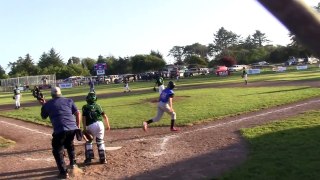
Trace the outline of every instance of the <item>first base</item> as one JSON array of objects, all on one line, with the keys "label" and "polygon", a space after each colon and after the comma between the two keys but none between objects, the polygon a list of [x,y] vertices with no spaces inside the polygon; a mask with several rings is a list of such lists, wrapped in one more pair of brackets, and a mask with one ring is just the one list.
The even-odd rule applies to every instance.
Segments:
[{"label": "first base", "polygon": [[107,151],[111,151],[116,150],[123,148],[120,146],[116,147],[105,147],[106,152]]}]

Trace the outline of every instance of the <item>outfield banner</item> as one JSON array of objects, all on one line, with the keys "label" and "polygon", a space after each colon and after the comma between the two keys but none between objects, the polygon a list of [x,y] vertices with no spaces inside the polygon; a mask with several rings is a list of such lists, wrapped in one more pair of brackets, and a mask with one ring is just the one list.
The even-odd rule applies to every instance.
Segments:
[{"label": "outfield banner", "polygon": [[296,69],[299,70],[303,70],[308,69],[308,66],[306,65],[302,66],[296,66]]},{"label": "outfield banner", "polygon": [[97,76],[102,75],[106,74],[105,73],[105,70],[96,70]]},{"label": "outfield banner", "polygon": [[63,83],[59,84],[59,86],[61,89],[66,88],[72,88],[73,87],[72,83]]},{"label": "outfield banner", "polygon": [[260,74],[261,72],[261,70],[259,69],[249,69],[248,72],[248,74]]},{"label": "outfield banner", "polygon": [[98,63],[94,65],[94,70],[97,70],[95,71],[99,70],[103,70],[107,69],[107,67],[106,63]]},{"label": "outfield banner", "polygon": [[285,67],[279,66],[272,69],[272,70],[276,72],[283,72],[287,70],[287,68]]}]

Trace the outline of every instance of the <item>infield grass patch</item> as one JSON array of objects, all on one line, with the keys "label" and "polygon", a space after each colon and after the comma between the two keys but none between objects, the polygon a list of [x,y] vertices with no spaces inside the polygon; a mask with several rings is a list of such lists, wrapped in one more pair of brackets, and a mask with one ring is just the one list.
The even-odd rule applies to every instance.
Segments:
[{"label": "infield grass patch", "polygon": [[[262,87],[260,88],[213,88],[190,90],[179,90],[175,91],[175,96],[173,105],[174,109],[177,114],[177,120],[176,122],[179,126],[190,125],[206,121],[211,121],[228,116],[230,116],[285,104],[294,102],[309,98],[315,97],[320,95],[320,91],[316,88],[304,87]],[[128,94],[127,96],[103,99],[98,98],[98,102],[106,112],[110,120],[110,124],[112,128],[125,128],[140,127],[142,122],[150,119],[156,115],[157,111],[157,103],[154,102],[159,97],[158,93],[149,93],[151,94],[133,95]],[[40,106],[35,107],[28,107],[5,112],[0,112],[1,115],[44,124],[50,125],[50,120],[41,120],[40,113]],[[168,126],[170,123],[170,117],[166,114],[160,122],[152,124],[151,126]],[[84,101],[76,102],[77,107],[81,110],[82,106],[87,102]]]},{"label": "infield grass patch", "polygon": [[313,179],[319,179],[320,175],[319,169],[320,165],[320,111],[310,111],[293,118],[289,118],[284,120],[253,128],[246,129],[242,129],[241,133],[248,140],[250,152],[248,159],[245,163],[231,172],[223,176],[221,179],[239,179],[243,180],[256,179],[277,179],[290,180]]},{"label": "infield grass patch", "polygon": [[15,142],[11,140],[7,139],[4,138],[0,136],[0,148],[6,148],[15,144]]}]

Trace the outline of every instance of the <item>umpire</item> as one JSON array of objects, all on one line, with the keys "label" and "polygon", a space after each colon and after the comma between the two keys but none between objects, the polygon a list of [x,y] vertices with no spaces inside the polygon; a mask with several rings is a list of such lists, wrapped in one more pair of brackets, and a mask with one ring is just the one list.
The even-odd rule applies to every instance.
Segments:
[{"label": "umpire", "polygon": [[60,173],[58,177],[61,178],[68,178],[67,168],[64,159],[64,148],[67,149],[69,159],[71,168],[76,165],[75,155],[75,151],[73,142],[75,135],[75,131],[80,128],[80,113],[77,108],[72,99],[62,97],[61,91],[59,87],[53,87],[51,90],[52,99],[47,102],[43,99],[39,100],[42,105],[41,111],[41,115],[44,120],[49,117],[53,127],[52,150],[53,155]]}]

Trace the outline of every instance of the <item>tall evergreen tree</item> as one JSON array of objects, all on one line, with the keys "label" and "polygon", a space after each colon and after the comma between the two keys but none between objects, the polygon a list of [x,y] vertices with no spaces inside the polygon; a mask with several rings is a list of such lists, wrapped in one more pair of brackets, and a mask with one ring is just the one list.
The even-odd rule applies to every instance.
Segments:
[{"label": "tall evergreen tree", "polygon": [[44,68],[50,66],[58,67],[62,67],[66,64],[63,61],[63,60],[59,54],[60,53],[55,53],[57,52],[53,49],[55,48],[51,48],[49,52],[50,53],[46,53],[44,52],[40,58],[39,63],[38,61],[38,66],[43,69]]}]

